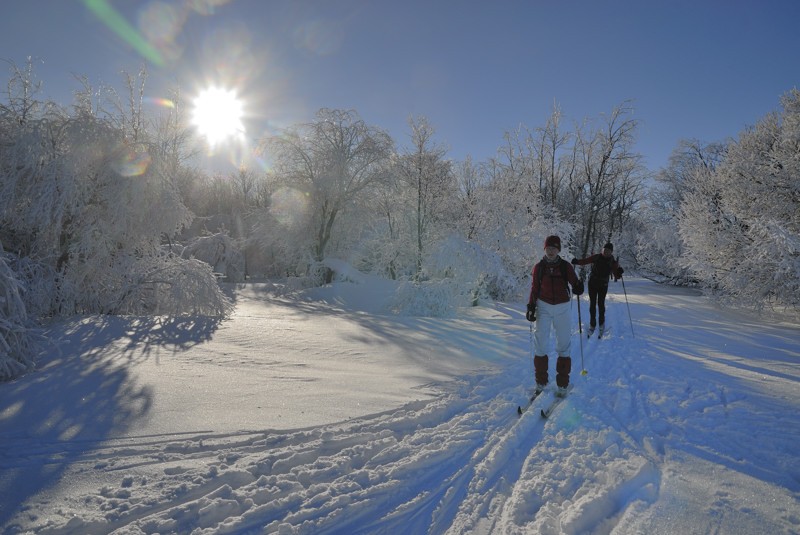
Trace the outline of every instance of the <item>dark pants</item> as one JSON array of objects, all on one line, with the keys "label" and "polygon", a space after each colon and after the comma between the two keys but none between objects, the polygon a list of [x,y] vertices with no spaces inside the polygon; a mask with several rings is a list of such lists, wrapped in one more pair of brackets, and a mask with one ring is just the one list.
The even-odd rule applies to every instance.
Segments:
[{"label": "dark pants", "polygon": [[594,328],[597,324],[596,320],[597,316],[596,312],[599,308],[599,321],[600,325],[604,325],[605,321],[605,300],[608,289],[608,281],[603,282],[595,278],[590,277],[588,285],[588,290],[590,301],[590,326]]}]

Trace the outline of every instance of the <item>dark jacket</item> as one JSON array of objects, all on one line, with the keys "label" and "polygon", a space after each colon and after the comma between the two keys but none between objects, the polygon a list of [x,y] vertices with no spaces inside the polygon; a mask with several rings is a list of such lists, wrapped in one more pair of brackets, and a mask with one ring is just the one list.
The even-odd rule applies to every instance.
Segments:
[{"label": "dark jacket", "polygon": [[[528,303],[535,304],[538,299],[550,304],[557,304],[569,302],[570,296],[567,287],[566,281],[564,281],[560,264],[563,263],[566,268],[567,279],[574,292],[575,288],[582,284],[578,278],[572,265],[558,256],[556,262],[548,262],[545,256],[541,261],[535,265],[532,271],[532,285]],[[541,277],[539,275],[539,270],[544,270]]]},{"label": "dark jacket", "polygon": [[612,275],[616,282],[621,276],[619,263],[612,255],[608,257],[598,253],[583,259],[579,259],[572,261],[576,265],[585,265],[592,264],[590,275],[590,283],[593,282],[600,284],[607,284]]}]

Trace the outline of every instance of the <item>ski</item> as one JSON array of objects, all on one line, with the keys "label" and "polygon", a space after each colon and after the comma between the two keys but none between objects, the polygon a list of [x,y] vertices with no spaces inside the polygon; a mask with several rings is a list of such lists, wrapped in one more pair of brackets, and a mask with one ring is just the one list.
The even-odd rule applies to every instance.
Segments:
[{"label": "ski", "polygon": [[560,397],[556,396],[549,406],[541,410],[541,414],[542,418],[548,418],[559,404],[566,399],[569,393],[572,389],[572,385],[569,385],[566,392],[564,396]]},{"label": "ski", "polygon": [[517,412],[520,417],[533,403],[536,399],[544,390],[539,391],[535,391],[526,404],[518,406]]},{"label": "ski", "polygon": [[594,327],[590,327],[587,331],[587,338],[591,338],[594,333],[595,329]]}]

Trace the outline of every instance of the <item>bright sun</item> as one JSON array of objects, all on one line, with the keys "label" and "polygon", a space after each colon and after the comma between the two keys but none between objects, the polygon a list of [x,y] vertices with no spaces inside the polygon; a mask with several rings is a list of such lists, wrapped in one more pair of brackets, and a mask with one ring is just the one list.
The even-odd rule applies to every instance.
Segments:
[{"label": "bright sun", "polygon": [[200,93],[194,102],[193,124],[197,127],[200,134],[205,137],[210,145],[215,145],[234,137],[240,137],[245,133],[242,121],[243,111],[243,106],[235,91],[212,87]]}]

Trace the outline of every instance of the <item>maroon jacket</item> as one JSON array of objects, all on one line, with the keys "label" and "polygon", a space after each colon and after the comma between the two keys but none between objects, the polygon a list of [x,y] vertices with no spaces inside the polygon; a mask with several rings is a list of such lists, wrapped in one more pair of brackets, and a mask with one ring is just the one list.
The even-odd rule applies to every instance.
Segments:
[{"label": "maroon jacket", "polygon": [[[553,263],[548,262],[545,257],[542,262],[537,263],[532,270],[532,285],[528,303],[535,304],[538,299],[550,304],[557,304],[569,302],[570,296],[565,282],[562,276],[562,272],[559,262],[565,263],[568,281],[574,289],[580,282],[572,265],[564,260],[559,256],[557,261]],[[540,283],[539,270],[544,268]]]}]

